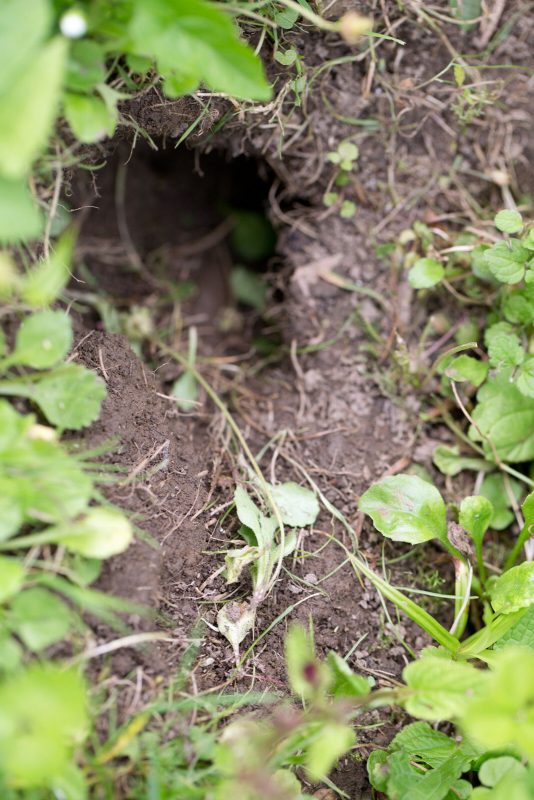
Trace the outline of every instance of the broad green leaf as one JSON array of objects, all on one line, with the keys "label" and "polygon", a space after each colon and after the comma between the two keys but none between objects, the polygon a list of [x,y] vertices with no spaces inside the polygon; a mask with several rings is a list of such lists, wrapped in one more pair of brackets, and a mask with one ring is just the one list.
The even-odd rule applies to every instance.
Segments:
[{"label": "broad green leaf", "polygon": [[518,233],[523,227],[523,222],[521,214],[514,210],[503,210],[498,212],[494,219],[494,223],[498,230],[510,234]]},{"label": "broad green leaf", "polygon": [[67,92],[63,100],[65,116],[72,131],[78,140],[84,143],[93,143],[112,136],[116,127],[118,116],[117,112],[109,109],[105,102],[99,97],[71,92]]},{"label": "broad green leaf", "polygon": [[49,305],[56,300],[69,281],[70,275],[70,267],[76,236],[76,230],[72,228],[65,232],[56,244],[53,251],[48,258],[42,261],[32,268],[25,276],[22,282],[20,293],[25,303],[36,308]]},{"label": "broad green leaf", "polygon": [[479,779],[484,786],[493,787],[500,782],[505,775],[511,772],[517,774],[523,772],[525,768],[517,759],[510,756],[500,756],[495,758],[491,758],[485,761],[481,766],[479,772]]},{"label": "broad green leaf", "polygon": [[186,370],[174,383],[170,394],[175,398],[180,409],[185,412],[191,412],[198,404],[198,384],[194,375],[190,370]]},{"label": "broad green leaf", "polygon": [[494,512],[492,504],[486,497],[480,496],[467,496],[462,502],[460,506],[459,523],[469,534],[479,548],[486,532],[491,522]]},{"label": "broad green leaf", "polygon": [[434,464],[443,474],[454,476],[458,474],[463,470],[484,471],[489,471],[493,469],[494,465],[484,459],[462,455],[460,453],[459,447],[455,446],[439,445],[435,448],[432,458]]},{"label": "broad green leaf", "polygon": [[514,367],[522,363],[525,357],[525,351],[521,344],[519,337],[509,323],[501,322],[488,327],[485,333],[485,343],[487,348],[491,366],[498,368],[509,367]]},{"label": "broad green leaf", "polygon": [[494,645],[494,650],[500,650],[506,647],[516,645],[529,648],[534,651],[534,605],[531,605],[521,617]]},{"label": "broad green leaf", "polygon": [[305,764],[308,775],[312,781],[318,781],[327,776],[338,760],[343,755],[353,746],[356,740],[355,734],[351,726],[333,720],[323,723],[319,731],[305,750]]},{"label": "broad green leaf", "polygon": [[34,664],[0,683],[0,770],[4,778],[11,784],[23,789],[49,785],[72,760],[74,748],[84,740],[87,729],[86,692],[84,683],[77,672],[49,664]]},{"label": "broad green leaf", "polygon": [[455,381],[468,381],[478,387],[487,377],[489,367],[487,363],[464,354],[452,360],[445,370],[445,375]]},{"label": "broad green leaf", "polygon": [[72,324],[67,314],[61,311],[46,310],[32,314],[24,319],[17,332],[14,350],[9,358],[10,363],[31,367],[37,369],[44,369],[52,367],[66,357],[72,345]]},{"label": "broad green leaf", "polygon": [[524,325],[531,324],[534,320],[534,287],[532,284],[520,289],[515,289],[504,295],[502,302],[502,308],[504,316],[510,323]]},{"label": "broad green leaf", "polygon": [[88,426],[97,419],[100,413],[101,404],[106,395],[105,384],[94,372],[80,365],[68,364],[58,368],[30,386],[21,387],[20,394],[29,398],[39,406],[49,421],[61,429],[79,429]]},{"label": "broad green leaf", "polygon": [[25,570],[20,562],[14,559],[4,557],[0,557],[0,603],[3,603],[18,592],[22,586],[25,574]]},{"label": "broad green leaf", "polygon": [[367,761],[367,769],[369,780],[375,790],[385,793],[387,790],[387,786],[389,775],[389,769],[388,764],[389,754],[382,750],[373,750]]},{"label": "broad green leaf", "polygon": [[428,720],[452,720],[461,714],[467,699],[482,690],[484,674],[468,663],[456,662],[434,655],[428,655],[408,665],[403,672],[404,681],[413,693],[407,697],[403,704],[407,711],[413,716]]},{"label": "broad green leaf", "polygon": [[480,495],[487,498],[491,503],[494,509],[490,526],[495,530],[505,530],[515,518],[512,510],[512,497],[519,501],[522,494],[522,488],[520,483],[516,480],[507,476],[506,484],[502,472],[494,472],[484,478],[480,488]]},{"label": "broad green leaf", "polygon": [[66,605],[56,596],[47,590],[38,587],[28,589],[20,593],[13,599],[8,616],[8,625],[31,651],[38,652],[62,639],[68,632],[72,622],[72,614]]},{"label": "broad green leaf", "polygon": [[21,6],[19,0],[3,0],[0,9],[0,51],[2,55],[2,69],[0,73],[0,94],[9,89],[12,82],[16,80],[17,75],[32,59],[36,50],[48,33],[52,17],[50,5],[48,0],[25,0],[24,13],[21,13]]},{"label": "broad green leaf", "polygon": [[66,78],[66,86],[68,90],[76,92],[90,92],[98,84],[104,81],[106,76],[105,59],[105,53],[102,45],[90,39],[82,39],[72,43],[69,54]]},{"label": "broad green leaf", "polygon": [[469,763],[461,753],[455,752],[445,761],[437,767],[422,773],[408,753],[396,751],[387,759],[389,773],[387,788],[389,796],[398,800],[444,800],[449,797],[449,792]]},{"label": "broad green leaf", "polygon": [[220,8],[201,0],[188,0],[187,4],[179,0],[135,0],[133,17],[129,29],[131,43],[130,52],[156,59],[161,74],[194,77],[197,84],[202,81],[213,90],[223,92],[242,99],[268,100],[271,96],[271,89],[264,77],[260,59],[239,38],[236,26],[230,17]]},{"label": "broad green leaf", "polygon": [[490,589],[490,596],[492,605],[496,613],[503,614],[509,614],[534,604],[534,562],[524,562],[518,566],[513,567],[492,582]]},{"label": "broad green leaf", "polygon": [[413,266],[409,271],[408,276],[409,285],[416,289],[421,289],[430,288],[436,285],[443,279],[445,273],[443,265],[434,259],[428,258],[422,258],[417,260]]},{"label": "broad green leaf", "polygon": [[282,8],[274,14],[273,19],[278,26],[285,30],[290,30],[296,23],[299,17],[298,11],[291,8]]},{"label": "broad green leaf", "polygon": [[58,37],[50,41],[34,56],[2,95],[0,105],[0,171],[5,178],[15,179],[24,177],[46,143],[56,115],[63,76],[63,71],[67,47],[66,42]]},{"label": "broad green leaf", "polygon": [[516,376],[516,385],[520,392],[525,396],[530,398],[534,398],[534,355],[526,359],[521,365],[517,371]]},{"label": "broad green leaf", "polygon": [[285,654],[287,674],[290,687],[294,694],[305,699],[311,699],[327,689],[331,681],[331,674],[326,665],[317,659],[311,635],[300,625],[294,624],[290,626],[285,641]]},{"label": "broad green leaf", "polygon": [[261,549],[268,550],[272,545],[274,541],[274,535],[278,524],[274,518],[265,516],[257,507],[245,490],[241,487],[237,487],[234,495],[234,499],[239,520],[254,532],[258,544]]},{"label": "broad green leaf", "polygon": [[[123,513],[116,508],[90,508],[83,518],[64,527],[55,529],[57,537],[55,541],[71,551],[89,558],[105,559],[122,552],[130,545],[133,537],[133,530],[129,521]],[[50,535],[55,532],[52,528]]]},{"label": "broad green leaf", "polygon": [[477,751],[465,743],[460,742],[433,728],[427,722],[414,722],[404,727],[392,740],[388,749],[392,751],[400,750],[405,752],[413,758],[420,759],[432,767],[438,767],[446,761],[455,753],[461,751],[468,761],[476,757]]},{"label": "broad green leaf", "polygon": [[524,396],[510,380],[510,371],[504,370],[496,376],[487,380],[479,390],[477,396],[478,403],[471,415],[478,429],[471,425],[468,436],[475,441],[481,441],[485,452],[489,459],[494,455],[488,440],[488,436],[501,459],[511,462],[527,461],[534,458],[534,399]]},{"label": "broad green leaf", "polygon": [[374,682],[370,679],[359,675],[353,672],[346,660],[333,651],[329,652],[327,660],[327,664],[330,670],[332,677],[332,681],[328,691],[336,697],[353,697],[366,695],[370,692]]},{"label": "broad green leaf", "polygon": [[527,757],[534,758],[534,683],[531,678],[534,673],[534,651],[524,648],[509,647],[496,652],[492,660],[492,669],[480,675],[479,689],[472,697],[468,698],[459,712],[459,724],[464,731],[475,743],[488,749],[516,748]]},{"label": "broad green leaf", "polygon": [[31,195],[24,179],[8,180],[0,176],[0,244],[12,244],[38,238],[43,229],[43,217]]},{"label": "broad green leaf", "polygon": [[516,239],[496,243],[486,250],[483,257],[485,263],[494,277],[502,283],[511,284],[519,283],[523,279],[525,272],[525,266],[530,256],[529,251]]},{"label": "broad green leaf", "polygon": [[238,302],[256,309],[263,312],[266,302],[266,286],[264,281],[261,276],[257,273],[240,266],[235,266],[230,273],[230,287],[235,300]]},{"label": "broad green leaf", "polygon": [[273,498],[280,512],[284,524],[293,527],[306,527],[314,524],[320,511],[319,503],[315,495],[311,490],[301,486],[294,482],[287,482],[275,486],[271,485],[270,487]]},{"label": "broad green leaf", "polygon": [[416,476],[404,474],[385,478],[371,486],[360,498],[359,509],[371,517],[376,528],[385,536],[395,541],[403,541],[415,544],[436,538],[447,542],[446,508],[439,491],[429,483]]}]

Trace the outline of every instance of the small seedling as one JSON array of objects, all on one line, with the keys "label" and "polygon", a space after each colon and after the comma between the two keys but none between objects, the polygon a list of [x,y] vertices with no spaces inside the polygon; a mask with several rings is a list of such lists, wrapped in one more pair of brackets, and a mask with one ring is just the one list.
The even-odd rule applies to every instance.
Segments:
[{"label": "small seedling", "polygon": [[319,505],[313,492],[294,483],[290,482],[269,487],[272,498],[276,504],[280,520],[289,528],[277,542],[276,534],[280,532],[279,518],[272,514],[263,514],[243,487],[237,487],[234,497],[237,514],[241,525],[239,533],[246,543],[243,547],[228,550],[225,557],[226,566],[225,575],[227,583],[232,584],[238,582],[245,568],[249,568],[252,581],[253,593],[249,600],[243,603],[231,602],[222,607],[217,616],[217,623],[220,631],[232,645],[237,663],[239,663],[239,645],[254,626],[257,607],[265,600],[273,587],[277,568],[284,558],[294,552],[297,545],[298,529],[313,525],[319,512]]}]

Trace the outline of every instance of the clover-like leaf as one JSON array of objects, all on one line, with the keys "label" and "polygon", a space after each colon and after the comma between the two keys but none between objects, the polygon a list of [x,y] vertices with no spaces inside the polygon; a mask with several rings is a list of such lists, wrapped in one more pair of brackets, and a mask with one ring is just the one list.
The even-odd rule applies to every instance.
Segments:
[{"label": "clover-like leaf", "polygon": [[371,517],[376,528],[385,536],[395,541],[402,541],[416,544],[435,538],[447,542],[446,509],[445,504],[438,490],[432,484],[414,475],[402,474],[395,476],[389,476],[372,485],[360,498],[359,509]]},{"label": "clover-like leaf", "polygon": [[495,580],[490,587],[490,596],[492,605],[496,613],[509,614],[534,604],[534,562],[526,562],[511,568]]},{"label": "clover-like leaf", "polygon": [[271,492],[275,502],[280,512],[284,524],[293,527],[306,527],[314,524],[320,511],[319,503],[315,495],[311,490],[301,486],[294,482],[286,482],[275,486],[271,486]]},{"label": "clover-like leaf", "polygon": [[68,353],[72,344],[72,325],[68,315],[60,311],[47,310],[30,315],[23,320],[17,332],[14,350],[8,359],[9,363],[21,365],[39,369],[44,369],[52,367],[61,361]]}]

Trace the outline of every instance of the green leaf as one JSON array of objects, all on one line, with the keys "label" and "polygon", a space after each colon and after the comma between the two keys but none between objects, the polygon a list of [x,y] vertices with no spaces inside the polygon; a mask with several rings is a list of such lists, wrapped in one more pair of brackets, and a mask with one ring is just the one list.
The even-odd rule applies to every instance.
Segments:
[{"label": "green leaf", "polygon": [[285,654],[288,679],[292,692],[296,695],[305,699],[311,699],[324,693],[330,684],[331,678],[330,670],[316,658],[315,650],[311,636],[301,625],[294,624],[290,626],[285,641]]},{"label": "green leaf", "polygon": [[524,562],[518,566],[513,567],[492,582],[490,589],[490,596],[492,605],[496,613],[509,614],[534,604],[534,562]]},{"label": "green leaf", "polygon": [[488,441],[489,436],[500,458],[513,463],[531,460],[534,456],[534,399],[524,396],[509,379],[510,375],[507,370],[503,370],[496,376],[487,380],[479,390],[477,396],[478,403],[471,415],[477,427],[471,426],[468,436],[475,441],[481,441],[485,452],[489,459],[493,457],[492,448]]},{"label": "green leaf", "polygon": [[22,649],[14,637],[12,637],[6,634],[0,633],[0,671],[5,672],[12,672],[18,668],[22,659]]},{"label": "green leaf", "polygon": [[239,520],[254,532],[258,545],[262,548],[267,549],[271,548],[274,541],[274,536],[277,526],[275,518],[265,516],[257,507],[243,488],[238,486],[235,491],[234,495],[234,499]]},{"label": "green leaf", "polygon": [[463,470],[484,471],[491,471],[495,466],[481,458],[472,457],[461,455],[458,446],[438,445],[435,449],[432,457],[434,465],[444,474],[454,476],[458,474]]},{"label": "green leaf", "polygon": [[272,484],[270,487],[273,498],[280,512],[284,524],[293,527],[306,527],[314,524],[320,511],[319,503],[315,495],[312,491],[293,482],[288,482],[274,486]]},{"label": "green leaf", "polygon": [[[210,88],[242,99],[269,100],[271,96],[271,89],[264,76],[260,59],[239,38],[237,29],[231,18],[221,9],[202,0],[188,0],[187,4],[179,0],[135,0],[133,17],[130,24],[131,52],[153,58],[157,61],[160,73],[165,76],[173,74],[194,78],[196,84],[202,81]],[[191,90],[193,80],[189,80],[187,92]]]},{"label": "green leaf", "polygon": [[305,750],[305,765],[310,779],[315,782],[320,780],[327,776],[339,758],[351,748],[356,740],[355,733],[349,725],[334,721],[327,721],[321,725],[320,730]]},{"label": "green leaf", "polygon": [[513,284],[518,283],[523,279],[525,272],[525,265],[528,260],[530,255],[528,250],[517,240],[513,239],[496,243],[484,252],[483,259],[490,272],[498,281],[508,284]]},{"label": "green leaf", "polygon": [[18,592],[22,586],[25,574],[25,571],[21,563],[16,560],[4,557],[0,557],[0,603],[3,603]]},{"label": "green leaf", "polygon": [[527,757],[534,758],[534,682],[530,679],[534,672],[534,652],[525,648],[507,647],[493,654],[491,671],[479,672],[480,680],[479,691],[466,701],[461,711],[459,723],[464,732],[477,744],[488,749],[515,748]]},{"label": "green leaf", "polygon": [[409,271],[408,276],[408,281],[411,286],[416,289],[423,289],[432,287],[439,283],[443,278],[445,273],[443,266],[439,262],[434,259],[428,258],[422,258],[417,260],[413,266]]},{"label": "green leaf", "polygon": [[485,761],[481,766],[479,772],[479,778],[482,784],[488,787],[494,787],[504,776],[510,772],[519,773],[523,772],[525,768],[517,759],[510,756],[499,756],[501,757],[491,758]]},{"label": "green leaf", "polygon": [[104,81],[106,76],[105,61],[105,53],[102,45],[90,39],[82,39],[73,42],[70,49],[67,67],[66,82],[67,89],[76,92],[90,92],[98,84]]},{"label": "green leaf", "polygon": [[522,363],[525,357],[525,351],[521,344],[519,337],[509,323],[501,322],[488,327],[485,333],[485,342],[488,352],[491,366],[498,368],[514,367]]},{"label": "green leaf", "polygon": [[50,256],[39,263],[28,272],[22,282],[20,293],[25,303],[36,308],[49,305],[57,299],[67,284],[70,278],[70,267],[76,236],[76,230],[72,228],[65,232],[56,244]]},{"label": "green leaf", "polygon": [[233,295],[236,301],[261,311],[265,310],[267,290],[262,276],[243,267],[238,266],[233,268],[230,274],[230,287]]},{"label": "green leaf", "polygon": [[455,381],[468,381],[478,387],[487,377],[489,367],[487,363],[464,354],[452,360],[445,370],[445,375]]},{"label": "green leaf", "polygon": [[274,55],[275,60],[279,63],[285,66],[289,66],[296,62],[298,55],[297,50],[290,48],[284,51],[277,50]]},{"label": "green leaf", "polygon": [[351,669],[346,660],[333,651],[329,651],[327,663],[331,673],[332,681],[328,691],[336,697],[354,697],[368,695],[374,683],[373,680],[356,674]]},{"label": "green leaf", "polygon": [[65,312],[47,310],[30,315],[23,320],[17,332],[14,350],[9,358],[10,363],[31,367],[37,369],[45,369],[54,366],[66,356],[72,345],[72,327],[70,319]]},{"label": "green leaf", "polygon": [[526,325],[531,324],[534,320],[534,288],[532,284],[520,289],[514,289],[505,294],[502,303],[503,314],[508,321],[514,324]]},{"label": "green leaf", "polygon": [[75,745],[81,743],[85,737],[87,729],[86,692],[82,679],[77,673],[59,666],[48,664],[34,664],[24,670],[19,671],[0,684],[0,769],[5,780],[21,789],[34,787],[41,789],[52,782],[71,761]]},{"label": "green leaf", "polygon": [[127,549],[133,538],[133,532],[131,524],[123,513],[116,508],[90,508],[83,518],[66,526],[48,530],[49,535],[55,535],[55,541],[71,551],[89,558],[105,559],[122,552]]},{"label": "green leaf", "polygon": [[295,9],[289,8],[283,8],[276,12],[273,17],[274,22],[280,27],[285,30],[290,30],[295,24],[299,18],[299,14]]},{"label": "green leaf", "polygon": [[387,786],[389,775],[389,768],[387,763],[389,758],[388,753],[382,750],[375,750],[371,752],[367,762],[367,770],[370,783],[377,791],[385,793],[387,790]]},{"label": "green leaf", "polygon": [[[231,215],[233,226],[230,237],[232,246],[235,250],[239,258],[243,259],[248,262],[263,262],[273,255],[276,243],[276,235],[270,222],[265,215],[257,212],[238,210],[233,209]],[[247,272],[241,267],[237,267],[232,272],[237,274],[239,280],[243,283],[245,279],[243,272]],[[253,273],[249,273],[248,281],[251,282]],[[265,302],[265,286],[263,292],[263,305]],[[232,289],[239,288],[231,284]],[[258,286],[256,286],[256,296],[258,293]],[[256,272],[256,278],[261,278]]]},{"label": "green leaf", "polygon": [[[398,800],[444,800],[449,797],[449,792],[465,769],[466,759],[461,753],[454,753],[445,761],[437,767],[421,774],[420,770],[408,754],[402,751],[396,751],[389,757],[388,762],[389,776],[387,786],[389,796]],[[457,800],[458,795],[453,795]]]},{"label": "green leaf", "polygon": [[495,530],[503,530],[507,528],[514,519],[514,515],[511,510],[512,506],[512,501],[507,490],[508,485],[514,498],[519,502],[522,492],[522,488],[518,481],[512,478],[507,478],[507,485],[505,485],[503,474],[499,472],[495,472],[485,477],[480,488],[480,495],[487,498],[492,504],[494,511],[490,525]]},{"label": "green leaf", "polygon": [[500,650],[509,646],[516,645],[529,648],[534,651],[534,605],[531,605],[521,617],[494,645],[494,650]]},{"label": "green leaf", "polygon": [[24,180],[8,180],[0,176],[0,244],[12,244],[38,238],[43,228],[43,217],[32,197]]},{"label": "green leaf", "polygon": [[0,9],[0,51],[2,55],[2,69],[0,73],[0,94],[8,89],[12,82],[16,80],[17,75],[31,60],[36,50],[48,33],[51,21],[51,10],[48,0],[27,0],[24,5],[24,13],[21,13],[21,8],[19,0],[3,0]]},{"label": "green leaf", "polygon": [[416,476],[407,474],[387,477],[372,485],[360,498],[359,509],[371,517],[375,526],[383,535],[395,541],[403,541],[415,544],[436,538],[447,542],[446,508],[442,498],[437,489],[429,483]]},{"label": "green leaf", "polygon": [[91,424],[99,417],[101,404],[106,395],[105,384],[94,372],[80,365],[68,364],[58,368],[30,386],[24,387],[20,394],[29,398],[39,406],[49,421],[61,429],[79,429]]},{"label": "green leaf", "polygon": [[409,664],[404,670],[403,675],[404,681],[413,692],[404,702],[404,706],[410,715],[427,720],[453,720],[461,713],[468,698],[481,691],[484,675],[470,664],[451,661],[441,656],[427,655]]},{"label": "green leaf", "polygon": [[171,396],[175,398],[180,409],[185,412],[190,412],[197,406],[198,396],[198,384],[194,375],[190,370],[186,369],[182,375],[174,382],[171,392]]},{"label": "green leaf", "polygon": [[47,43],[26,65],[2,96],[0,104],[0,171],[4,177],[10,179],[23,178],[46,143],[56,116],[60,93],[67,46],[63,39],[56,38]]},{"label": "green leaf", "polygon": [[455,753],[461,751],[468,761],[476,757],[476,751],[463,742],[459,742],[443,733],[434,729],[426,722],[415,722],[406,726],[394,737],[389,746],[390,751],[400,750],[415,758],[420,759],[432,767],[437,767],[444,763]]},{"label": "green leaf", "polygon": [[494,223],[498,230],[510,234],[518,233],[523,227],[523,222],[521,214],[515,210],[503,210],[498,212],[494,219]]},{"label": "green leaf", "polygon": [[531,356],[524,361],[519,368],[516,374],[516,385],[519,390],[525,397],[534,398],[534,356]]},{"label": "green leaf", "polygon": [[47,590],[38,587],[28,589],[17,595],[12,602],[8,617],[8,625],[31,651],[38,652],[59,641],[68,633],[72,620],[72,614],[66,605],[58,598]]},{"label": "green leaf", "polygon": [[97,142],[113,135],[117,124],[118,116],[116,109],[110,109],[100,97],[69,92],[65,94],[63,101],[65,116],[73,133],[80,142],[87,143]]},{"label": "green leaf", "polygon": [[470,535],[479,548],[481,545],[485,534],[491,522],[494,511],[492,504],[488,499],[482,496],[467,496],[462,502],[460,506],[459,523]]}]

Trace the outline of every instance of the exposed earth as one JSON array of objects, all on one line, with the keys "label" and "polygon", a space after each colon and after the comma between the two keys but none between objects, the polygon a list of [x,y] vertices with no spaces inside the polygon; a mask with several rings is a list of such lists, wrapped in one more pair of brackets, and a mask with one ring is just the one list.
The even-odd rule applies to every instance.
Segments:
[{"label": "exposed earth", "polygon": [[[81,232],[74,288],[79,315],[79,358],[103,377],[109,390],[101,418],[86,434],[86,445],[117,439],[104,461],[120,464],[126,473],[108,491],[110,499],[129,511],[142,532],[134,546],[111,562],[100,583],[107,589],[151,608],[155,616],[128,620],[134,630],[162,630],[168,640],[115,655],[112,668],[117,678],[135,676],[136,693],[127,682],[122,705],[132,712],[159,679],[174,674],[197,620],[206,622],[194,672],[195,691],[265,689],[286,693],[283,641],[289,621],[312,619],[318,652],[337,650],[359,673],[372,675],[380,686],[397,680],[410,652],[429,643],[416,627],[384,605],[374,588],[357,578],[331,534],[351,544],[341,525],[326,511],[303,539],[259,613],[255,635],[260,638],[237,674],[230,646],[213,627],[220,603],[237,590],[224,584],[222,552],[238,530],[235,515],[224,516],[237,483],[247,478],[246,464],[219,411],[202,391],[192,411],[180,411],[169,391],[183,369],[156,345],[156,334],[164,335],[167,346],[185,354],[191,326],[199,333],[197,366],[231,412],[269,480],[314,481],[359,534],[359,552],[397,586],[449,586],[453,568],[436,549],[398,560],[408,550],[384,544],[357,512],[358,497],[373,480],[420,466],[430,470],[433,445],[450,437],[445,427],[425,425],[419,415],[425,399],[412,375],[426,373],[439,347],[440,333],[435,325],[422,352],[418,343],[431,315],[441,310],[414,297],[394,253],[377,250],[419,219],[442,233],[477,224],[479,208],[499,208],[511,190],[516,197],[533,190],[530,131],[534,81],[528,69],[532,23],[525,4],[510,1],[496,24],[508,33],[487,53],[489,14],[470,31],[447,21],[449,4],[437,3],[434,17],[411,2],[402,11],[391,2],[371,10],[404,45],[370,39],[367,48],[350,48],[336,36],[297,28],[285,32],[285,45],[302,54],[306,86],[295,95],[292,68],[268,63],[279,93],[271,106],[234,108],[219,98],[167,102],[154,90],[123,106],[123,133],[106,147],[107,165],[91,177],[72,175],[69,204],[80,208]],[[227,208],[265,215],[277,234],[275,251],[247,265],[270,286],[263,311],[235,302],[229,276],[238,259]],[[372,797],[364,769],[368,746],[388,742],[398,719],[365,716],[357,748],[332,778],[348,798]],[[360,151],[342,196],[357,205],[352,219],[323,203],[337,172],[327,155],[348,138]],[[451,65],[464,60],[469,99],[455,82]],[[330,5],[331,16],[354,4],[338,2]],[[198,125],[177,148],[177,141],[199,117]],[[95,286],[107,301],[94,305]],[[441,488],[453,498],[456,487],[449,483]],[[246,581],[235,596],[245,596]]]}]

